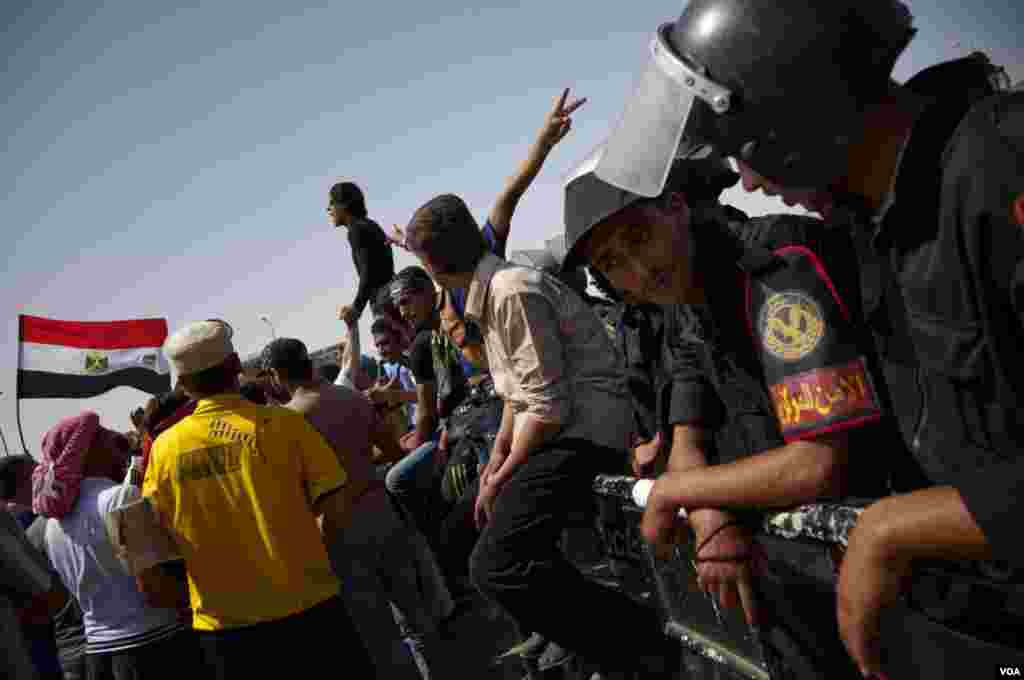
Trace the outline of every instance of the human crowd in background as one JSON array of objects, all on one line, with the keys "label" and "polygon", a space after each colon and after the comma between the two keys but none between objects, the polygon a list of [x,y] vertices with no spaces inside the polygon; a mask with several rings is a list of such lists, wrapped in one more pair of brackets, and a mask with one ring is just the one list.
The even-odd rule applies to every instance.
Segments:
[{"label": "human crowd in background", "polygon": [[[687,678],[680,643],[666,635],[660,611],[586,575],[566,549],[566,531],[593,516],[593,478],[604,473],[655,479],[640,529],[657,549],[675,545],[684,526],[692,531],[697,584],[724,608],[739,609],[758,637],[772,678],[963,677],[981,664],[1024,667],[1020,578],[1024,562],[1014,523],[1021,515],[1024,375],[1016,358],[1024,332],[1020,295],[1024,256],[1024,97],[982,53],[929,68],[902,84],[890,79],[893,65],[915,33],[909,9],[897,1],[833,2],[691,0],[679,19],[657,30],[648,68],[620,123],[564,183],[564,234],[537,250],[506,254],[517,205],[585,101],[560,93],[523,161],[480,224],[457,193],[433,196],[389,234],[372,219],[359,184],[340,181],[327,192],[328,219],[347,234],[358,280],[356,298],[336,315],[346,329],[334,364],[316,367],[301,339],[279,337],[264,348],[255,371],[243,371],[230,323],[216,318],[182,326],[163,345],[178,384],[132,413],[134,432],[112,432],[90,411],[61,420],[44,436],[38,457],[13,456],[0,460],[4,557],[0,609],[10,677],[111,679],[193,677],[234,678],[335,671],[352,678],[484,677],[461,662],[453,629],[480,595],[547,671],[586,658],[599,678]],[[864,506],[848,545],[834,549],[761,535],[754,528],[765,511],[831,500]],[[134,486],[180,554],[130,575],[117,558],[104,520]],[[723,191],[739,183],[817,214],[750,217],[722,201]],[[922,560],[989,564],[985,573],[965,565],[963,582],[916,578]],[[360,348],[360,323],[368,323],[377,357],[371,360]],[[421,264],[395,271],[394,247],[409,251]]]}]

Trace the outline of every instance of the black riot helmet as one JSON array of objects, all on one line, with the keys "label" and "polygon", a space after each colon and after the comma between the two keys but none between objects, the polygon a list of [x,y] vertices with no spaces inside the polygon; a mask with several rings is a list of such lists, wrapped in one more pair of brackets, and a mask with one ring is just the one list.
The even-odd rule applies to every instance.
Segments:
[{"label": "black riot helmet", "polygon": [[[564,206],[565,236],[564,240],[565,254],[560,258],[564,269],[573,269],[585,265],[582,256],[584,246],[596,226],[606,219],[647,197],[618,188],[601,179],[595,171],[606,154],[606,145],[602,144],[576,166],[565,181]],[[661,193],[672,192],[683,194],[692,209],[702,204],[718,203],[721,193],[738,182],[740,176],[732,170],[727,160],[709,146],[684,142],[685,149],[673,160],[663,181]]]},{"label": "black riot helmet", "polygon": [[906,6],[897,0],[690,0],[678,21],[660,26],[651,45],[652,58],[609,141],[607,155],[595,172],[612,185],[646,196],[657,195],[682,138],[713,144],[721,154],[742,159],[757,172],[779,184],[795,188],[820,188],[838,178],[845,168],[849,143],[860,133],[865,109],[879,101],[890,88],[893,65],[913,36],[912,17]]}]

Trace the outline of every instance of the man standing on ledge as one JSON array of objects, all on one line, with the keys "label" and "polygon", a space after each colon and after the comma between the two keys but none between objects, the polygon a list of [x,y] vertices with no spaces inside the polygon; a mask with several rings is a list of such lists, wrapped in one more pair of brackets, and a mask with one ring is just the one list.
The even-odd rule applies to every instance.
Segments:
[{"label": "man standing on ledge", "polygon": [[[482,532],[470,561],[471,579],[480,591],[503,607],[525,630],[535,631],[611,671],[640,671],[644,680],[666,679],[678,676],[681,647],[664,636],[658,613],[614,590],[588,580],[564,557],[558,542],[573,513],[593,510],[591,486],[596,473],[614,473],[625,468],[632,416],[622,364],[606,331],[593,310],[561,281],[533,269],[511,265],[489,252],[485,239],[463,200],[451,194],[436,197],[416,211],[406,232],[408,246],[437,284],[447,289],[467,289],[465,316],[479,327],[496,392],[505,401],[502,422],[486,467],[482,471],[474,516]],[[624,628],[607,622],[627,622]],[[600,618],[585,612],[601,612]]]},{"label": "man standing on ledge", "polygon": [[354,264],[359,281],[356,297],[352,304],[344,306],[340,313],[341,320],[349,324],[358,320],[367,303],[375,299],[375,294],[381,286],[388,283],[394,277],[394,261],[389,242],[384,232],[378,224],[367,217],[364,195],[359,187],[353,182],[339,182],[330,188],[327,212],[334,226],[347,228]]}]

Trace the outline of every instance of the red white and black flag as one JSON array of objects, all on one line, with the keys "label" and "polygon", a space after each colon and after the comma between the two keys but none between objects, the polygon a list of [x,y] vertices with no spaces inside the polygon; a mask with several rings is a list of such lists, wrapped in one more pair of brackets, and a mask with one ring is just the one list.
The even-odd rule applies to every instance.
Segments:
[{"label": "red white and black flag", "polygon": [[154,395],[171,389],[170,370],[161,350],[169,331],[165,319],[149,319],[103,322],[74,322],[19,315],[19,365],[17,386],[18,398],[86,398],[102,394],[118,386],[130,386]]}]

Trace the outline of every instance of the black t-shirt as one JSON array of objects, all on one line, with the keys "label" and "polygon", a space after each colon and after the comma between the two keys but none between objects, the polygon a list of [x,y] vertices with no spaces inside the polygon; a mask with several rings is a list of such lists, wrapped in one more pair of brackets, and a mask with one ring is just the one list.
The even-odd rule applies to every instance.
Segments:
[{"label": "black t-shirt", "polygon": [[379,288],[389,282],[394,276],[394,261],[390,244],[382,228],[375,222],[367,218],[356,218],[348,228],[348,239],[351,247],[353,261],[359,280],[359,284],[356,297],[353,303],[357,316],[361,314],[367,303],[372,299]]},{"label": "black t-shirt", "polygon": [[410,350],[410,369],[417,383],[420,384],[428,382],[432,383],[436,382],[436,376],[432,348],[432,341],[433,331],[429,329],[422,329],[418,331]]}]

